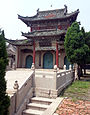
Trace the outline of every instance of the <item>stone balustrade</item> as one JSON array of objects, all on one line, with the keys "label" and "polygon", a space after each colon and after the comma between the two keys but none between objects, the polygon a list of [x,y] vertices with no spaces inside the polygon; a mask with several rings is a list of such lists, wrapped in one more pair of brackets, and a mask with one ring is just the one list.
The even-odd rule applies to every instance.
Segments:
[{"label": "stone balustrade", "polygon": [[61,91],[71,83],[74,79],[74,71],[72,70],[67,70],[64,72],[57,73],[57,80],[56,78],[57,82],[56,80],[57,84],[56,88],[57,90],[57,95],[59,95]]},{"label": "stone balustrade", "polygon": [[34,89],[34,82],[33,84],[34,78],[34,70],[31,75],[22,86],[20,89],[18,89],[19,87],[18,81],[15,81],[14,87],[12,88],[14,88],[14,92],[12,96],[10,98],[10,104],[9,111],[9,115],[22,115],[22,111],[26,108],[27,103],[29,103],[30,98],[32,98],[34,94],[33,95]]},{"label": "stone balustrade", "polygon": [[71,70],[63,70],[63,72],[60,72],[55,64],[54,69],[54,71],[51,71],[45,72],[45,70],[41,72],[42,71],[36,71],[35,74],[35,79],[36,89],[35,87],[36,96],[48,97],[53,98],[57,97],[63,89],[73,81],[74,77],[74,71],[70,69]]}]

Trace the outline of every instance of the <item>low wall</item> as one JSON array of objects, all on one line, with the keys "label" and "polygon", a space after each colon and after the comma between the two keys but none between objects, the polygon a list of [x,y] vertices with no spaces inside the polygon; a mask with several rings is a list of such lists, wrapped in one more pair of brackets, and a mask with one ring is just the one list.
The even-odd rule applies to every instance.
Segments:
[{"label": "low wall", "polygon": [[35,72],[35,83],[36,85],[35,90],[36,96],[47,97],[53,97],[51,98],[56,97],[57,93],[56,95],[56,81],[54,75],[55,73],[53,71],[45,72],[45,69],[42,73],[42,71],[38,72]]},{"label": "low wall", "polygon": [[36,86],[35,90],[36,96],[48,97],[52,98],[56,98],[64,88],[72,82],[74,77],[73,75],[73,71],[72,70],[68,70],[67,72],[67,70],[63,72],[52,71],[51,73],[50,71],[46,73],[47,72],[35,72],[35,82]]},{"label": "low wall", "polygon": [[71,70],[67,70],[64,72],[57,73],[57,89],[56,87],[57,91],[57,95],[59,95],[61,91],[71,83],[74,79],[74,71]]},{"label": "low wall", "polygon": [[12,94],[11,98],[10,96],[10,102],[9,113],[10,115],[14,115],[15,109],[15,94]]},{"label": "low wall", "polygon": [[9,108],[10,112],[9,110],[9,115],[22,115],[22,112],[25,108],[26,110],[26,104],[29,103],[30,98],[33,97],[34,88],[33,90],[34,86],[33,85],[34,73],[34,71],[22,86],[21,88],[14,93],[11,97],[10,102],[10,107]]},{"label": "low wall", "polygon": [[39,87],[49,89],[55,89],[54,84],[54,80],[55,82],[54,77],[54,72],[47,72],[49,73],[45,72],[35,72],[35,77],[36,87]]}]

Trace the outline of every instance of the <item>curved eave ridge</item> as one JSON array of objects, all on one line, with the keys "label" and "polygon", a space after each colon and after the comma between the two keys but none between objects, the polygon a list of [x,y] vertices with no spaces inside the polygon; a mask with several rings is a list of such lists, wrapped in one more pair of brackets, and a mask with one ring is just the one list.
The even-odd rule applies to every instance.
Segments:
[{"label": "curved eave ridge", "polygon": [[71,17],[75,15],[77,16],[80,11],[79,10],[78,8],[77,10],[71,13],[67,13],[66,16],[67,17]]},{"label": "curved eave ridge", "polygon": [[16,46],[23,45],[28,45],[32,44],[32,41],[28,39],[19,40],[15,40],[5,39],[6,41],[7,42],[11,44]]},{"label": "curved eave ridge", "polygon": [[44,11],[40,11],[34,16],[30,17],[26,16],[28,17],[25,17],[18,15],[18,19],[22,20],[22,21],[28,25],[29,25],[28,22],[38,21],[39,20],[43,20],[56,19],[62,19],[71,17],[76,16],[76,18],[79,12],[79,9],[78,9],[75,11],[71,13],[67,13],[67,11],[65,14],[65,9],[60,10],[62,9],[60,9],[58,10]]},{"label": "curved eave ridge", "polygon": [[31,32],[25,33],[22,32],[22,36],[24,36],[28,38],[37,37],[51,36],[57,36],[62,34],[66,34],[67,30],[63,30],[55,29],[56,30],[52,29],[54,30],[40,30]]}]

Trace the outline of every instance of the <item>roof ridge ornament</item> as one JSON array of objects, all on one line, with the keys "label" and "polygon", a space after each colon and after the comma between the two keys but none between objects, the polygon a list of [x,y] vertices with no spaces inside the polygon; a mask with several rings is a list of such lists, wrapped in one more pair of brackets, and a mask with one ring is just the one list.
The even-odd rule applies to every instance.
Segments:
[{"label": "roof ridge ornament", "polygon": [[64,11],[64,15],[66,15],[68,11],[67,9],[67,5],[64,5],[65,9]]},{"label": "roof ridge ornament", "polygon": [[39,12],[39,7],[37,10],[37,15]]}]

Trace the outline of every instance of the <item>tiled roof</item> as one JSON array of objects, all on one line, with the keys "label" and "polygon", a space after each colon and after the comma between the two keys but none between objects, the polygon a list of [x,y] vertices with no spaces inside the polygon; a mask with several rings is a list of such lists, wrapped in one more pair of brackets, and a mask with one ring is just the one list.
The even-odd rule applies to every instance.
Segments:
[{"label": "tiled roof", "polygon": [[[58,36],[66,33],[66,30],[52,29],[54,30],[43,30],[35,31],[27,33],[22,33],[22,35],[28,38],[33,38],[37,39],[37,37],[42,37],[54,36]],[[15,40],[5,39],[6,41],[7,42],[11,44],[16,46],[27,45],[32,45],[33,43],[32,39],[27,39],[19,40]],[[54,37],[52,37],[52,38],[53,38]]]},{"label": "tiled roof", "polygon": [[14,40],[6,39],[6,43],[7,42],[11,44],[16,46],[25,45],[32,45],[32,41],[29,39],[18,40]]},{"label": "tiled roof", "polygon": [[27,17],[25,17],[18,15],[18,18],[28,25],[29,27],[29,23],[35,21],[43,20],[56,19],[61,19],[70,17],[76,15],[76,18],[79,12],[79,10],[75,10],[77,11],[71,13],[67,13],[67,9],[65,8],[63,9],[50,10],[44,11],[37,11],[37,14],[31,17],[25,16]]},{"label": "tiled roof", "polygon": [[50,29],[52,30],[48,29],[46,30],[40,30],[26,33],[22,33],[22,35],[28,38],[36,37],[40,37],[53,36],[57,36],[63,34],[64,34],[68,31],[64,30],[56,29]]}]

